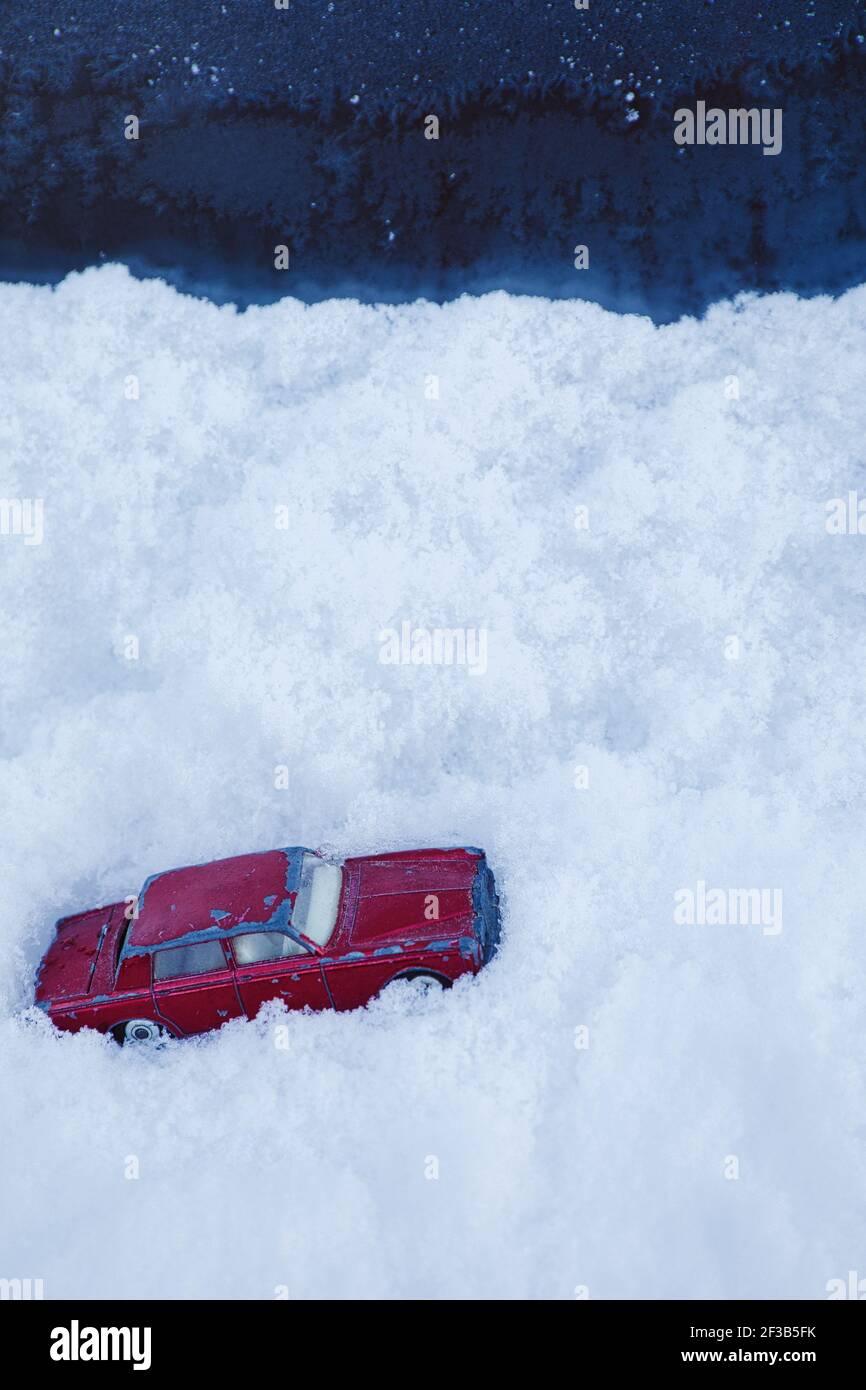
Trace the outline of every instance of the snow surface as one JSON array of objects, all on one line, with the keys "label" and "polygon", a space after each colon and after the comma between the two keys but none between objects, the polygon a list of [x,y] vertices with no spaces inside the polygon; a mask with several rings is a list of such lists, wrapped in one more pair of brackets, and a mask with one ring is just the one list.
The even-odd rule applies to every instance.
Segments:
[{"label": "snow surface", "polygon": [[[864,1154],[864,608],[866,537],[827,535],[825,501],[866,485],[866,287],[835,301],[778,296],[717,306],[704,319],[661,328],[585,304],[491,295],[433,307],[283,302],[237,314],[107,266],[49,288],[0,287],[0,493],[45,500],[44,543],[2,535],[2,967],[0,971],[2,1277],[44,1277],[46,1296],[467,1297],[825,1296],[826,1281],[866,1270]],[[330,844],[342,852],[466,842],[486,847],[505,900],[503,949],[482,976],[437,999],[391,997],[352,1015],[270,1017],[146,1056],[90,1034],[59,1037],[29,1003],[35,966],[60,912],[133,893],[152,870],[283,843]],[[697,883],[784,889],[784,928],[676,925],[673,893]],[[379,632],[402,623],[489,629],[488,668],[382,665]],[[424,395],[428,375],[440,377],[439,400]]]}]

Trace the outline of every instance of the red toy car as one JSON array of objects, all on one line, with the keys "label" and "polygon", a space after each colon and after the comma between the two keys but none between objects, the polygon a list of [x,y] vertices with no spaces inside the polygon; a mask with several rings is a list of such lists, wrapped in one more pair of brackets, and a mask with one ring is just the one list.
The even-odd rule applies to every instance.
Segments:
[{"label": "red toy car", "polygon": [[448,987],[462,974],[478,972],[496,950],[500,926],[498,899],[484,852],[473,848],[415,850],[333,862],[308,849],[297,847],[235,857],[154,875],[146,881],[137,901],[121,902],[62,918],[39,968],[35,1000],[59,1028],[74,1031],[87,1027],[111,1033],[119,1042],[151,1042],[166,1034],[178,1037],[205,1032],[236,1016],[254,1017],[265,1002],[278,998],[292,1009],[351,1009],[366,1004],[394,979],[418,979]]}]

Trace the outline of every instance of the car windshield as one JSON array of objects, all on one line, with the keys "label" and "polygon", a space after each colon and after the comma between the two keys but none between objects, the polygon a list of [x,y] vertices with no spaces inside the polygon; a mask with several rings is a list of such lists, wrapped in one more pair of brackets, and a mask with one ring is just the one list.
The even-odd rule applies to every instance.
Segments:
[{"label": "car windshield", "polygon": [[336,922],[342,886],[342,871],[339,865],[326,862],[314,854],[304,853],[299,886],[292,916],[292,927],[320,946],[325,946],[332,933]]}]

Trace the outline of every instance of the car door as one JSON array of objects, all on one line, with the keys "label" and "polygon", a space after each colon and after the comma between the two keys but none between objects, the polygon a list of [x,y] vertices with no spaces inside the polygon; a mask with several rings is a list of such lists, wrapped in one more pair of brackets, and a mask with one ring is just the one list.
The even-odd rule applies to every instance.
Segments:
[{"label": "car door", "polygon": [[264,1004],[274,999],[281,1000],[289,1009],[321,1009],[330,1007],[331,1002],[318,956],[285,932],[258,931],[236,935],[231,938],[238,992],[246,1015],[252,1020]]},{"label": "car door", "polygon": [[157,1013],[177,1030],[185,1034],[195,1034],[218,1028],[227,1020],[241,1015],[243,1011],[230,962],[220,941],[210,940],[190,945],[159,948],[153,952],[152,990]]}]

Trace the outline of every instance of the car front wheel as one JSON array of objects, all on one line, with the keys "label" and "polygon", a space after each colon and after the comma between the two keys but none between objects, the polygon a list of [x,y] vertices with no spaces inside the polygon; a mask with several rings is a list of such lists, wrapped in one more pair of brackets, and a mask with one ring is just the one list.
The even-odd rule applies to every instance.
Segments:
[{"label": "car front wheel", "polygon": [[155,1021],[147,1019],[134,1019],[118,1026],[114,1033],[118,1041],[125,1045],[130,1044],[140,1045],[145,1044],[154,1044],[164,1039],[167,1035],[164,1029]]},{"label": "car front wheel", "polygon": [[389,982],[389,986],[401,983],[404,987],[410,987],[414,993],[425,996],[452,987],[453,981],[447,977],[421,970],[409,971],[395,977]]}]

